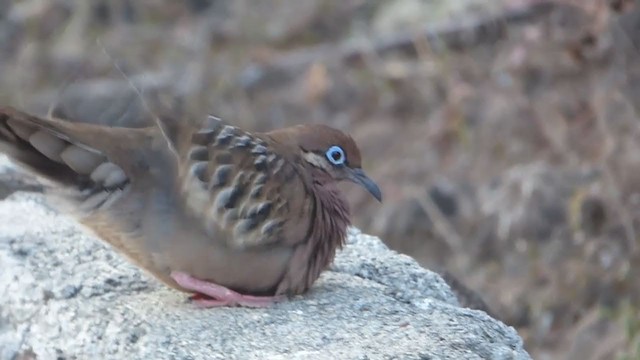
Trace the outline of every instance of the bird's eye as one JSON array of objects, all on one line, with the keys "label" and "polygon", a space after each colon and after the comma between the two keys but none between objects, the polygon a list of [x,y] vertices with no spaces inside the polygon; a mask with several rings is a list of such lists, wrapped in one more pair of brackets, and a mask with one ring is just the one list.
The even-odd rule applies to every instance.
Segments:
[{"label": "bird's eye", "polygon": [[342,165],[344,164],[346,159],[345,156],[344,152],[342,148],[338,146],[332,146],[327,150],[326,155],[327,158],[332,164],[337,165]]}]

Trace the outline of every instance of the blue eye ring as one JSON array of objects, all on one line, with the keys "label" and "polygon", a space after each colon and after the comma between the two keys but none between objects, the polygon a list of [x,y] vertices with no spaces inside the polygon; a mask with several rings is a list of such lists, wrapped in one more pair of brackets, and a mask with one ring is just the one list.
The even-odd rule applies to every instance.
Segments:
[{"label": "blue eye ring", "polygon": [[335,146],[332,146],[327,150],[325,154],[327,158],[332,164],[337,165],[342,165],[346,162],[346,157],[343,149],[339,146],[333,145]]}]

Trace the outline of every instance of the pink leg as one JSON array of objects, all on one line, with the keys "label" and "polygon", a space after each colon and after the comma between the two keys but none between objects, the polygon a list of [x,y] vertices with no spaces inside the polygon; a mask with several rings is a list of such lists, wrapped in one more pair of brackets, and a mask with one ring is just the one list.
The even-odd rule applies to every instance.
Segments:
[{"label": "pink leg", "polygon": [[249,307],[267,307],[271,305],[275,302],[283,298],[280,296],[257,296],[243,295],[220,285],[213,283],[197,279],[186,273],[174,271],[170,276],[182,287],[197,293],[190,298],[197,304],[202,307],[242,306]]}]

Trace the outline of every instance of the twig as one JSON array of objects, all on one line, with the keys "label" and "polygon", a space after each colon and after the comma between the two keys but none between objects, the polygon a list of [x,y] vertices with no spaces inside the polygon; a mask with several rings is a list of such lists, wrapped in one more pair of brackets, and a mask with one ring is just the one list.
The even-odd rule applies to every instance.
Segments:
[{"label": "twig", "polygon": [[544,0],[534,2],[521,8],[509,10],[503,14],[470,21],[463,25],[455,24],[449,24],[442,26],[427,26],[421,30],[394,34],[388,37],[370,40],[366,45],[359,44],[338,46],[324,44],[289,52],[266,63],[256,64],[246,69],[243,75],[243,86],[249,90],[271,89],[275,86],[282,86],[299,75],[311,64],[315,62],[332,63],[343,63],[347,65],[355,65],[371,54],[382,56],[396,52],[401,52],[411,56],[417,56],[419,52],[415,45],[419,43],[429,42],[430,51],[439,52],[453,50],[461,50],[497,42],[506,37],[508,26],[536,21],[541,17],[545,16],[555,9],[556,5],[553,1]]},{"label": "twig", "polygon": [[461,236],[459,235],[451,224],[429,196],[417,188],[412,190],[413,196],[417,200],[428,216],[433,222],[435,230],[444,240],[447,245],[454,253],[459,254],[463,251],[463,242]]}]

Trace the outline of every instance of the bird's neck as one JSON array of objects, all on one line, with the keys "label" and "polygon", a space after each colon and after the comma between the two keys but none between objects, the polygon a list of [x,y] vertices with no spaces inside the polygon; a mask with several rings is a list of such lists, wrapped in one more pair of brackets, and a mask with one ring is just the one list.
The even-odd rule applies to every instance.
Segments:
[{"label": "bird's neck", "polygon": [[310,243],[313,248],[312,252],[315,253],[315,262],[310,270],[309,277],[314,278],[330,264],[335,256],[336,250],[340,248],[344,245],[346,236],[347,228],[350,224],[350,212],[348,203],[338,188],[335,181],[320,169],[314,169],[310,171],[313,178],[312,192],[315,199],[315,212],[312,227],[310,234]]},{"label": "bird's neck", "polygon": [[327,173],[324,170],[313,167],[310,171],[313,183],[312,188],[317,201],[316,203],[317,211],[321,211],[326,212],[326,217],[320,217],[324,223],[326,229],[338,230],[335,228],[344,228],[343,232],[346,233],[346,229],[350,224],[350,211],[348,203],[346,199],[337,186],[337,182]]}]

